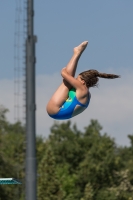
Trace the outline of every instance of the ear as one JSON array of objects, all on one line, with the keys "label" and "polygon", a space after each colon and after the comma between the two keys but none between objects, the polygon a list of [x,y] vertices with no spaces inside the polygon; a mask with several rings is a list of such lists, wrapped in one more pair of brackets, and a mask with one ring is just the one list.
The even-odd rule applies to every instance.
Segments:
[{"label": "ear", "polygon": [[85,81],[82,79],[81,81],[83,85],[86,85]]}]

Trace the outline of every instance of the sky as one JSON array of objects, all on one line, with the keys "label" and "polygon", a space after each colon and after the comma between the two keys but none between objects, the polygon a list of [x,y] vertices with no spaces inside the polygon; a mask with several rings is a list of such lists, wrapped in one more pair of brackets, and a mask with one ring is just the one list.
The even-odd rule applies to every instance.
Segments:
[{"label": "sky", "polygon": [[[100,79],[99,88],[95,88],[90,90],[92,96],[90,103],[89,108],[82,113],[71,120],[72,124],[76,123],[79,130],[83,130],[89,124],[91,119],[97,119],[103,128],[102,133],[106,133],[115,140],[118,145],[129,145],[130,143],[127,134],[133,134],[133,128],[132,124],[133,114],[133,42],[133,0],[116,0],[100,0],[91,1],[93,0],[75,1],[77,0],[58,1],[34,0],[34,33],[37,37],[36,50],[36,103],[37,107],[36,114],[37,134],[46,137],[50,134],[50,128],[55,121],[46,114],[46,105],[53,93],[60,84],[62,80],[60,73],[61,69],[66,66],[73,53],[73,48],[87,39],[89,42],[88,46],[79,61],[76,75],[81,72],[88,69],[95,69],[101,72],[110,73],[121,75],[121,79],[110,80]],[[14,67],[17,63],[14,58],[16,48],[15,44],[16,38],[15,34],[16,28],[16,9],[20,1],[23,9],[24,0],[0,1],[0,28],[1,32],[0,43],[0,89],[1,95],[0,100],[0,104],[8,108],[10,112],[7,115],[8,120],[13,123],[14,121],[14,108],[15,104],[14,87]],[[20,95],[19,104],[23,104],[23,91],[21,88]],[[18,43],[23,41],[23,36],[21,33]],[[20,73],[20,80],[24,79],[22,70]],[[23,68],[23,58],[19,63]],[[22,47],[20,48],[21,57],[23,57]],[[19,25],[22,25],[22,20]]]}]

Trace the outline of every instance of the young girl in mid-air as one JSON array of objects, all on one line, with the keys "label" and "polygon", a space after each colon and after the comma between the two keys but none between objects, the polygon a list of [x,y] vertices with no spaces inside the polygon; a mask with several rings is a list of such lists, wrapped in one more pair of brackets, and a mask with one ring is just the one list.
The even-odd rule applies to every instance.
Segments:
[{"label": "young girl in mid-air", "polygon": [[81,73],[76,77],[78,78],[74,78],[78,62],[81,55],[87,46],[88,42],[89,41],[85,41],[78,46],[74,48],[74,52],[72,57],[66,67],[61,70],[61,74],[63,78],[63,82],[62,83],[53,95],[47,105],[47,112],[49,116],[57,120],[62,120],[69,119],[79,114],[85,110],[88,106],[90,101],[91,95],[88,88],[92,87],[97,86],[97,85],[99,78],[97,77],[103,78],[112,79],[120,77],[118,75],[110,74],[100,73],[96,70],[88,70]]}]

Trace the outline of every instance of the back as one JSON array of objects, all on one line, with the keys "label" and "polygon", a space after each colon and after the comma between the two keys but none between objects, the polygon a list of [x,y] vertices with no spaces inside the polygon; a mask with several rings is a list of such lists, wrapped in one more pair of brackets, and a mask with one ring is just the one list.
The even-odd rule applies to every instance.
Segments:
[{"label": "back", "polygon": [[81,103],[77,98],[76,95],[76,90],[77,89],[73,88],[69,91],[69,99],[72,99],[74,105],[74,109],[71,117],[73,117],[83,112],[88,106],[90,101],[91,95],[89,92],[88,96],[88,100],[86,104]]},{"label": "back", "polygon": [[67,100],[64,103],[57,114],[52,115],[48,115],[51,117],[58,120],[64,120],[69,119],[79,114],[85,110],[88,106],[90,101],[90,92],[88,95],[88,100],[86,104],[83,104],[79,102],[76,96],[76,92],[75,88],[72,88],[69,92],[68,96],[69,96]]}]

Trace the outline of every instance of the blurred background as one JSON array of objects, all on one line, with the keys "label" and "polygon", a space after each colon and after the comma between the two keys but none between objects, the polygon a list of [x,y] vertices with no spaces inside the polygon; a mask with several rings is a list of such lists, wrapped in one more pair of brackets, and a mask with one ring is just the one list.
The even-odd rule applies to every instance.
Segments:
[{"label": "blurred background", "polygon": [[[36,128],[37,140],[37,158],[40,165],[40,169],[50,153],[52,153],[53,157],[54,172],[58,178],[57,190],[58,195],[49,197],[49,199],[87,199],[120,199],[125,200],[131,198],[133,183],[131,165],[132,167],[133,130],[132,126],[133,112],[133,95],[132,91],[133,87],[133,25],[132,21],[133,17],[133,2],[130,0],[126,1],[122,0],[114,1],[99,0],[91,1],[46,1],[34,1],[34,9],[35,13],[34,20],[34,33],[37,37],[36,50],[36,103],[37,107],[36,116],[37,124]],[[17,170],[17,174],[12,174],[18,177],[24,177],[23,167],[25,147],[24,141],[25,105],[25,65],[24,61],[25,51],[25,26],[26,12],[25,8],[26,0],[15,0],[11,2],[7,1],[0,1],[0,24],[1,28],[0,47],[0,90],[1,94],[0,101],[0,125],[0,145],[1,173],[3,177],[16,171],[10,170],[12,166]],[[122,78],[113,80],[100,79],[99,88],[91,88],[91,101],[88,109],[80,115],[73,118],[71,122],[67,121],[58,123],[48,116],[45,109],[47,102],[62,80],[60,73],[61,69],[65,66],[71,57],[73,52],[73,48],[85,40],[89,40],[89,44],[87,48],[80,59],[76,75],[81,72],[88,69],[95,69],[101,72],[118,74]],[[16,199],[23,199],[23,190],[21,186],[13,192],[11,188],[6,190],[1,188],[2,199],[14,199],[14,194]],[[121,188],[122,179],[125,182],[124,189]],[[91,174],[96,174],[96,179],[91,178]],[[123,189],[125,192],[122,197],[119,195]],[[64,133],[64,126],[69,131]],[[79,192],[75,192],[77,184]],[[91,191],[87,197],[87,190]],[[39,194],[43,196],[42,189]],[[82,175],[82,170],[87,172]],[[40,195],[39,200],[44,199]],[[55,148],[58,143],[59,149]],[[104,188],[108,189],[106,194]],[[70,136],[66,136],[70,131]],[[92,143],[94,143],[94,147],[92,149]],[[97,153],[101,148],[101,153]],[[64,150],[66,154],[61,154]],[[89,183],[86,177],[89,177]],[[63,162],[63,170],[61,170]]]},{"label": "blurred background", "polygon": [[[36,66],[36,90],[37,112],[37,134],[48,136],[50,127],[54,121],[47,115],[45,108],[48,101],[52,94],[62,81],[60,74],[61,69],[66,65],[73,53],[73,48],[85,40],[89,40],[89,44],[79,62],[77,73],[81,72],[88,69],[96,69],[102,72],[121,74],[121,79],[111,80],[100,80],[98,89],[91,89],[92,98],[89,109],[82,114],[82,116],[78,116],[71,121],[76,122],[79,129],[83,129],[91,119],[98,119],[103,127],[103,131],[116,138],[117,143],[121,145],[128,145],[129,141],[127,138],[127,134],[132,133],[132,126],[133,108],[132,103],[133,97],[132,92],[133,81],[132,77],[133,69],[133,59],[132,55],[133,49],[133,26],[132,21],[133,15],[132,11],[133,1],[103,1],[92,1],[78,2],[74,1],[72,2],[68,0],[67,2],[59,2],[35,1],[34,5],[35,9],[35,19],[34,32],[38,39],[36,46],[36,57],[37,61]],[[8,118],[12,123],[14,119],[14,63],[16,62],[14,56],[15,46],[16,16],[15,17],[17,4],[16,1],[8,2],[10,1],[0,1],[0,8],[1,9],[0,16],[1,32],[0,43],[0,51],[1,57],[0,61],[1,69],[0,77],[1,97],[0,103],[10,110],[8,114]],[[23,42],[23,35],[20,35],[18,41]],[[23,74],[20,70],[20,79],[23,78]],[[20,57],[23,53],[20,48]],[[23,21],[18,22],[21,25]],[[19,92],[22,96],[22,91]],[[23,9],[23,4],[21,6]]]}]

